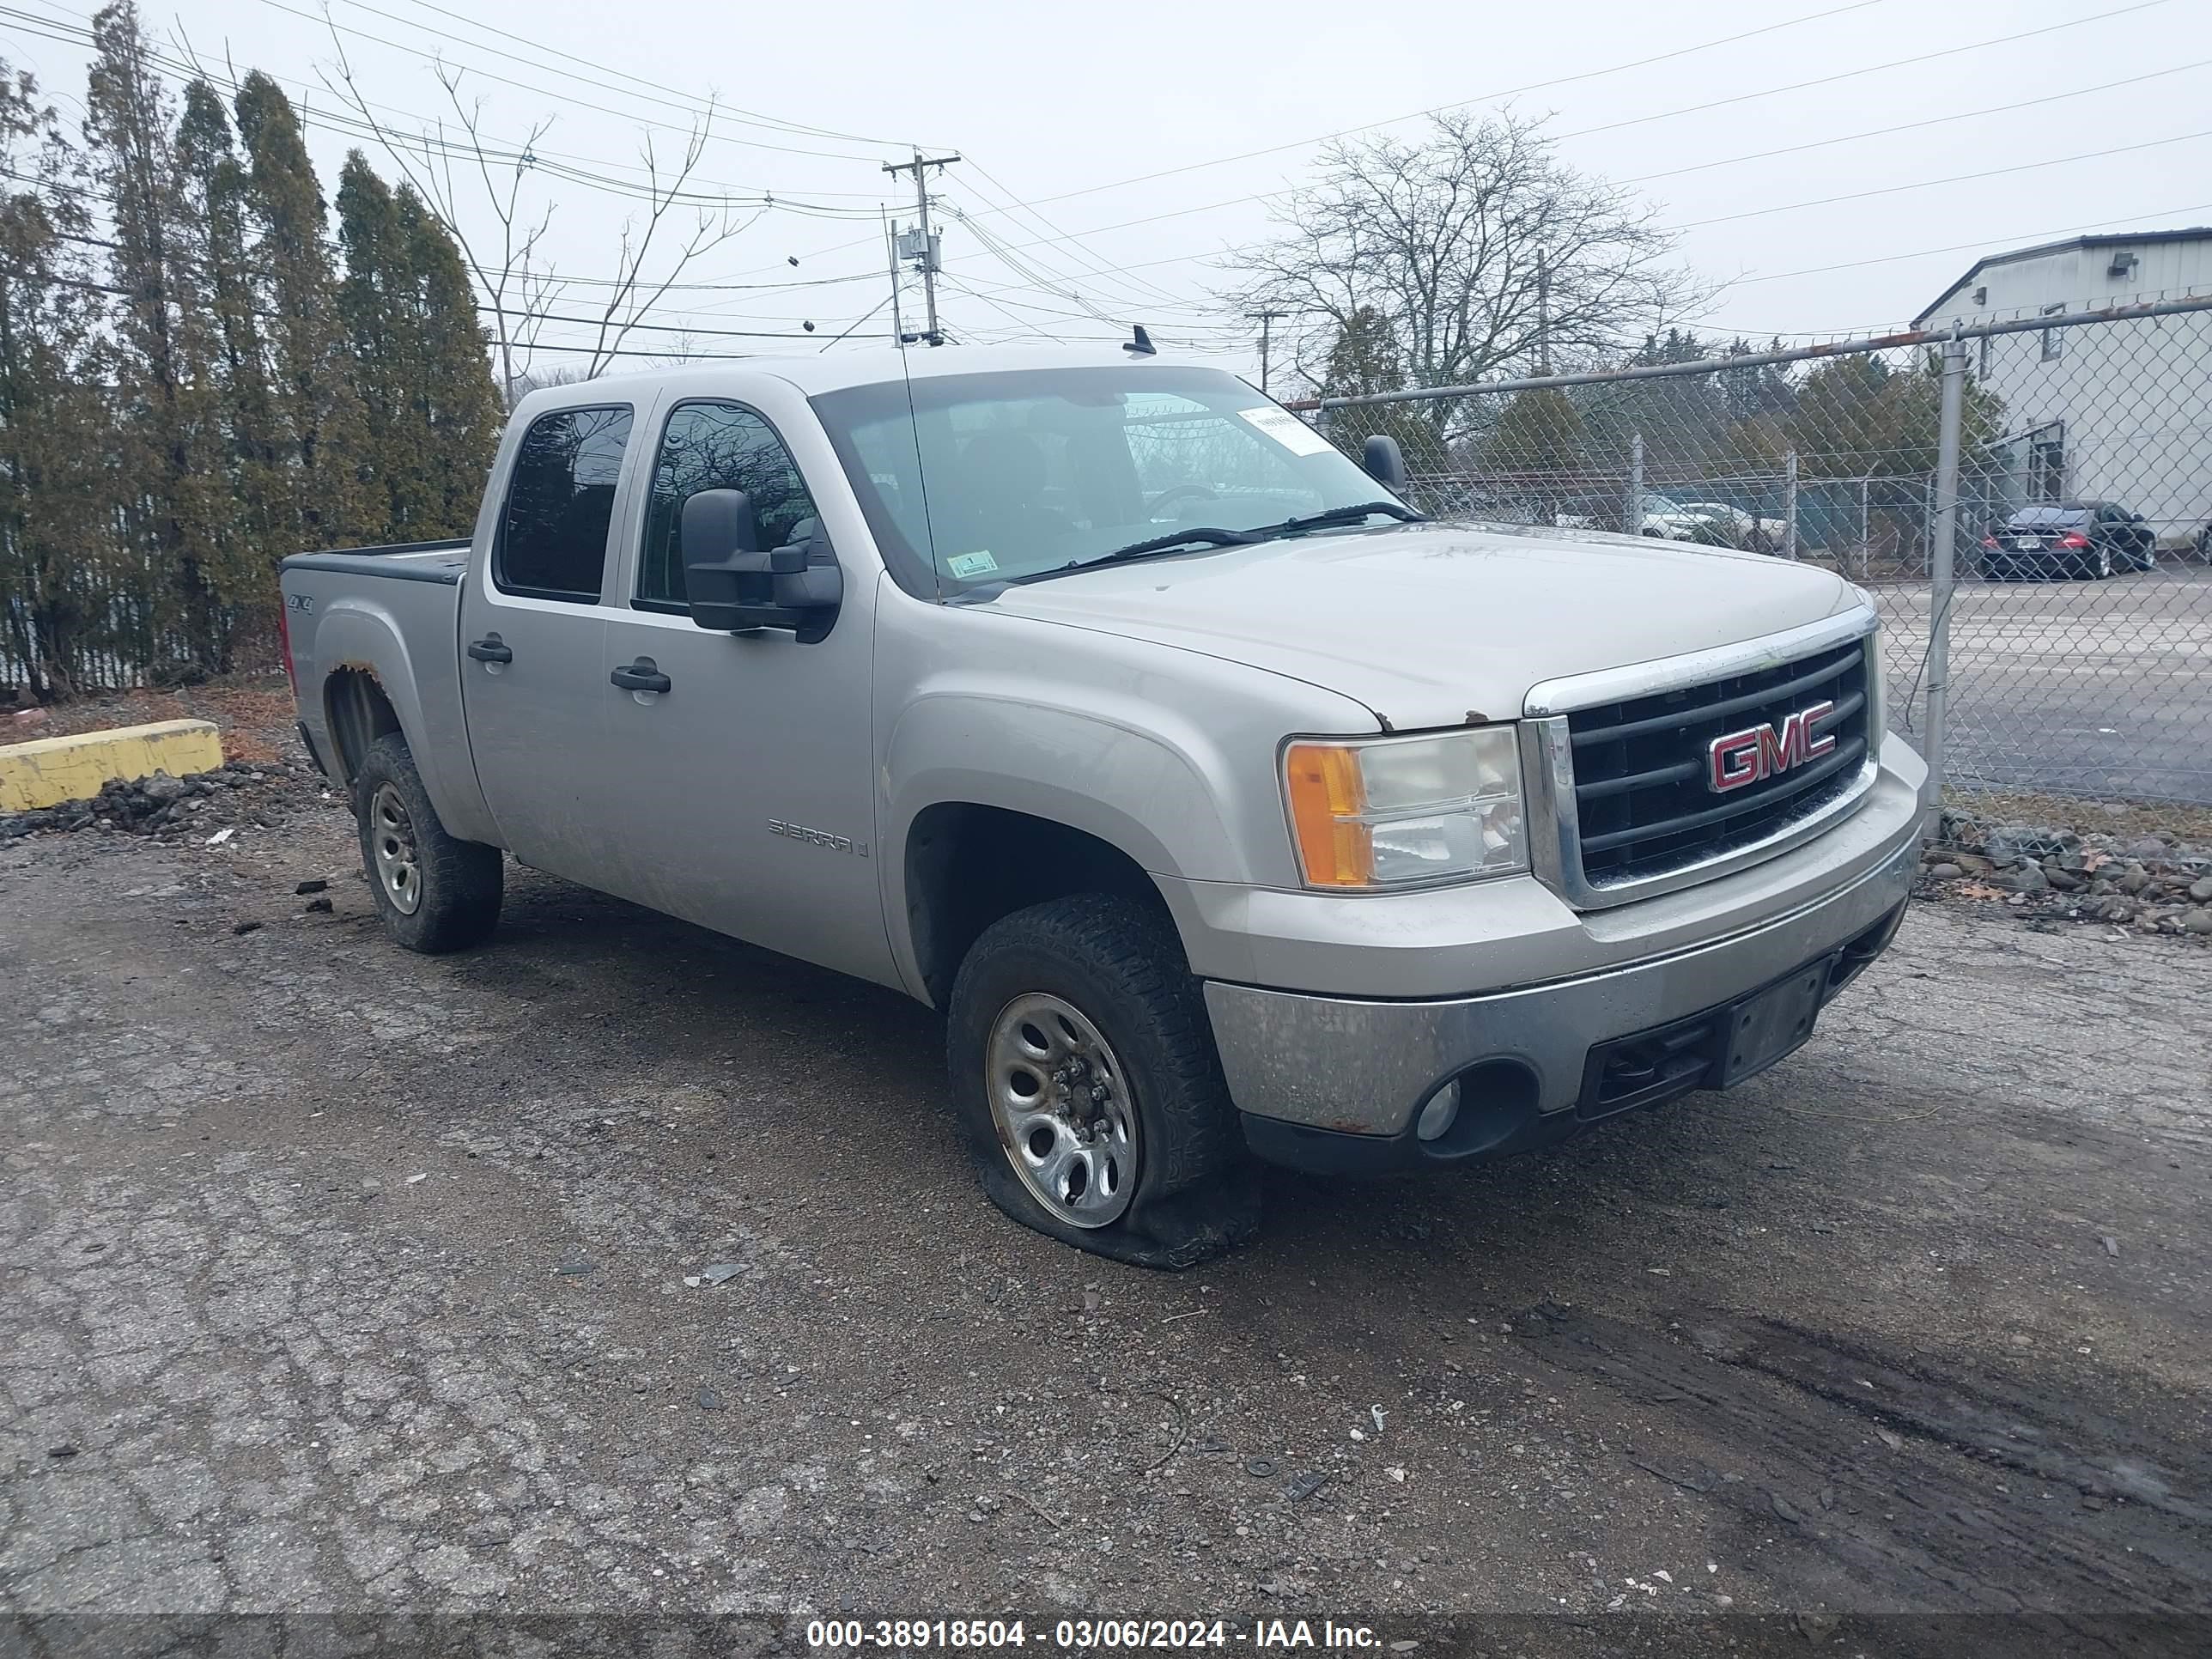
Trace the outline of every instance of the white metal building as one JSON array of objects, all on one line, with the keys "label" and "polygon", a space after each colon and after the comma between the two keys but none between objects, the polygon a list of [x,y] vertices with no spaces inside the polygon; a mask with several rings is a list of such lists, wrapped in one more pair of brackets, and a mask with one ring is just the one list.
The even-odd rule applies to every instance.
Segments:
[{"label": "white metal building", "polygon": [[[2212,517],[2212,319],[2202,315],[2131,321],[1986,338],[1977,343],[1972,365],[1978,380],[2003,400],[2005,441],[1990,462],[2016,478],[2016,500],[2107,499],[2143,514],[2169,544],[2188,538]],[[2142,297],[2212,293],[2212,228],[2081,237],[1984,257],[1918,315],[1917,327],[1998,320],[2100,307]]]}]

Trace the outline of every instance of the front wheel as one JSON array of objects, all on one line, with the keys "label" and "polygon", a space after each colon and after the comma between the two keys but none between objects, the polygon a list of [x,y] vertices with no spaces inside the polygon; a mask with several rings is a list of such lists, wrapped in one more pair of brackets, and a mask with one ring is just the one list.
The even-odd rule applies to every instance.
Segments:
[{"label": "front wheel", "polygon": [[453,837],[445,830],[423,787],[404,736],[391,732],[372,744],[354,781],[355,807],[364,866],[386,933],[404,949],[428,955],[451,952],[482,942],[495,927],[503,895],[503,866],[499,848]]},{"label": "front wheel", "polygon": [[1257,1234],[1258,1186],[1220,1071],[1201,1000],[1170,923],[1155,911],[1108,895],[1081,895],[1036,905],[1001,919],[979,938],[959,969],[948,1006],[948,1068],[961,1128],[987,1194],[1015,1220],[1076,1247],[1141,1266],[1182,1269],[1221,1254]]}]

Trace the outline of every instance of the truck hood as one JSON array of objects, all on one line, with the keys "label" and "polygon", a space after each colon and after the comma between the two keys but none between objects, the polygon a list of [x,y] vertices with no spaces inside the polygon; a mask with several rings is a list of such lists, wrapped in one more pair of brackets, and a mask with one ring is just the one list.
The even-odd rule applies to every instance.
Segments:
[{"label": "truck hood", "polygon": [[1409,730],[1517,717],[1537,682],[1747,641],[1835,615],[1856,602],[1853,588],[1829,571],[1758,555],[1678,547],[1656,539],[1506,526],[1432,524],[1318,535],[1100,568],[1000,591],[994,611],[1188,649],[1316,684],[1363,702],[1388,729]]}]

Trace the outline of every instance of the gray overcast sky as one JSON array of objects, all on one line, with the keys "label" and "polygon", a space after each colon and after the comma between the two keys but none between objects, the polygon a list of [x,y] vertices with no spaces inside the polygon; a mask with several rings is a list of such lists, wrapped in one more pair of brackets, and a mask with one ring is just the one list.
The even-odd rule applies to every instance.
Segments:
[{"label": "gray overcast sky", "polygon": [[[1220,252],[1266,230],[1270,197],[1307,177],[1320,137],[1462,102],[1546,114],[1573,165],[1645,191],[1682,232],[1685,261],[1729,285],[1700,327],[1724,333],[1835,336],[1907,319],[1981,252],[2090,231],[2212,222],[2212,7],[2199,0],[1591,0],[1548,6],[1416,0],[1363,9],[1322,0],[1245,6],[1127,0],[1118,4],[613,4],[562,0],[331,0],[361,88],[396,125],[417,128],[443,101],[429,58],[466,71],[493,135],[516,138],[547,115],[546,156],[613,174],[636,166],[642,123],[663,122],[662,149],[679,144],[688,108],[714,92],[729,106],[699,173],[716,184],[811,205],[771,211],[685,275],[694,283],[845,283],[673,295],[654,319],[709,328],[784,331],[811,319],[826,340],[884,297],[878,203],[912,207],[878,167],[911,141],[964,155],[943,178],[949,328],[963,337],[1109,334],[1082,302],[1247,368],[1251,345],[1213,306]],[[305,100],[327,191],[352,137],[314,120],[338,106],[316,78],[336,58],[319,0],[149,0],[149,25],[188,42],[204,61],[264,68]],[[544,178],[537,187],[556,205],[547,246],[562,274],[606,276],[627,202],[588,186]],[[29,18],[84,21],[91,4],[8,0],[0,42],[77,114],[82,51],[36,34]],[[562,308],[581,313],[592,290],[580,284]],[[699,349],[746,349],[701,335]]]}]

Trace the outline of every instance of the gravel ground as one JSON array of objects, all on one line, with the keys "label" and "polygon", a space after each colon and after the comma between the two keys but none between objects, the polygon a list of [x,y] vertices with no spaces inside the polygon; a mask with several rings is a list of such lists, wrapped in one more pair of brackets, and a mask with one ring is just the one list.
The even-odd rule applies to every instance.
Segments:
[{"label": "gravel ground", "polygon": [[512,867],[506,924],[487,950],[432,961],[383,941],[340,809],[304,787],[214,846],[89,830],[1,845],[0,1603],[0,1652],[218,1651],[71,1615],[420,1611],[607,1616],[575,1652],[636,1642],[640,1617],[717,1614],[714,1652],[802,1649],[807,1617],[1203,1615],[1248,1649],[1256,1618],[1355,1620],[1430,1652],[2202,1652],[2212,1637],[2212,1250],[2204,1225],[2212,1128],[2199,951],[1929,904],[1799,1055],[1728,1097],[1700,1096],[1543,1154],[1449,1178],[1369,1186],[1270,1175],[1267,1237],[1236,1259],[1173,1277],[1087,1259],[1006,1222],[981,1200],[943,1109],[936,1021],[906,1001]]}]

